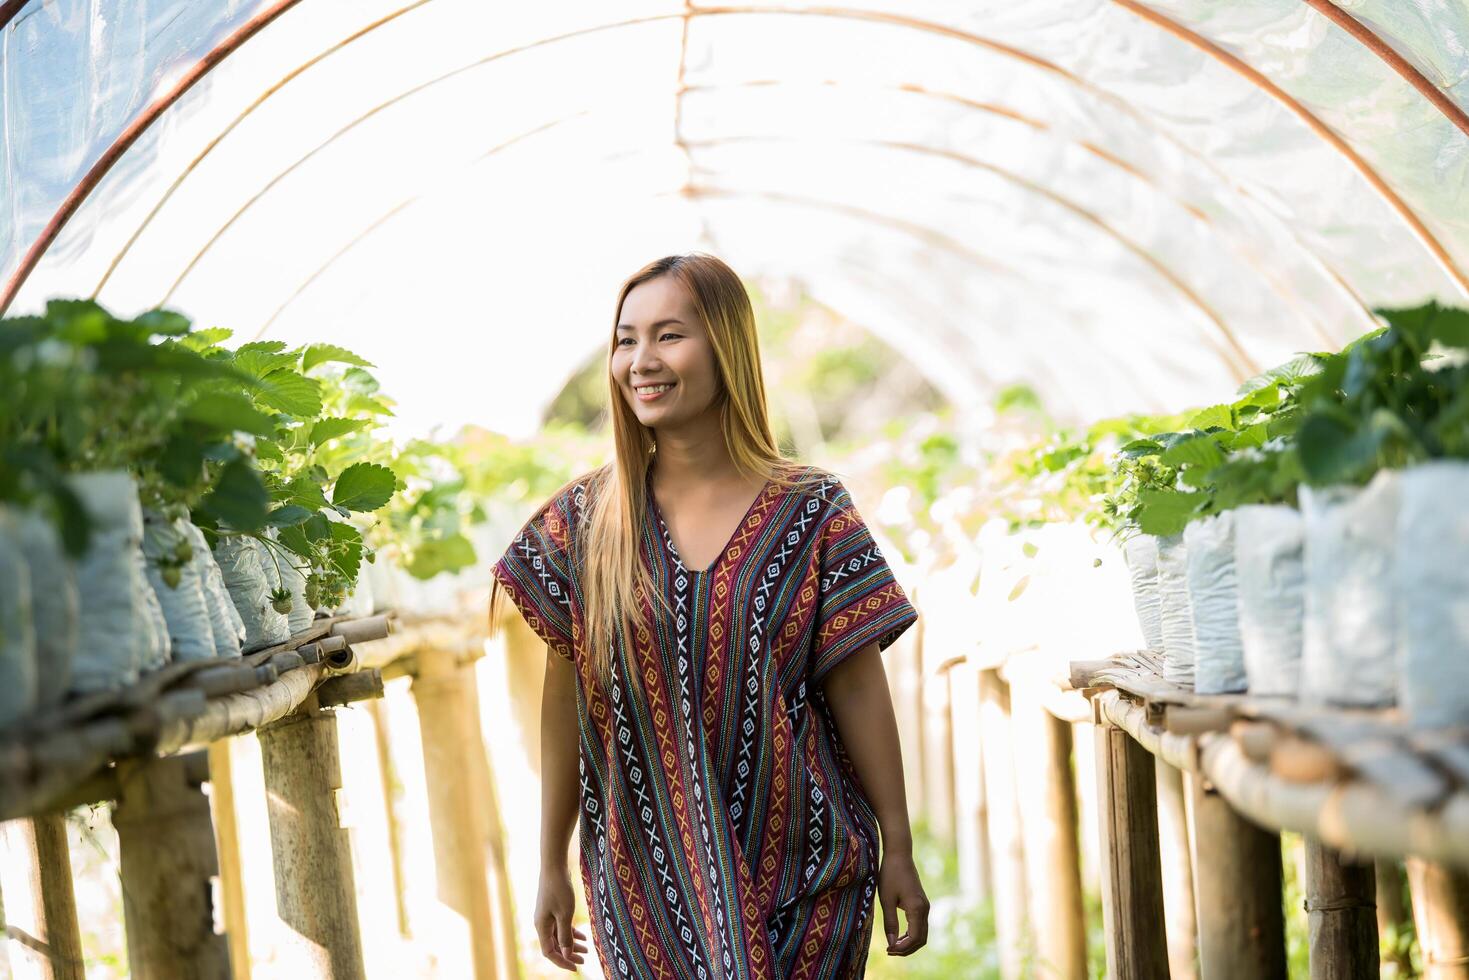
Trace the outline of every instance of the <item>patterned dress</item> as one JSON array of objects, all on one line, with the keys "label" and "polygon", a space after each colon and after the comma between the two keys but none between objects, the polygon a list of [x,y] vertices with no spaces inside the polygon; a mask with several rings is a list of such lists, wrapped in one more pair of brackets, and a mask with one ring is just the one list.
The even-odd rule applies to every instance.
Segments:
[{"label": "patterned dress", "polygon": [[835,665],[873,641],[886,648],[918,618],[844,487],[832,475],[810,466],[795,490],[768,481],[711,567],[693,572],[681,561],[649,487],[641,554],[677,616],[645,604],[630,628],[633,649],[616,649],[608,684],[596,680],[582,642],[582,598],[574,556],[590,483],[585,477],[553,497],[527,522],[492,571],[527,621],[555,653],[576,663],[580,748],[580,862],[598,956],[608,977],[671,980],[844,980],[863,977],[872,924],[879,842],[876,818],[838,734],[820,682]]}]

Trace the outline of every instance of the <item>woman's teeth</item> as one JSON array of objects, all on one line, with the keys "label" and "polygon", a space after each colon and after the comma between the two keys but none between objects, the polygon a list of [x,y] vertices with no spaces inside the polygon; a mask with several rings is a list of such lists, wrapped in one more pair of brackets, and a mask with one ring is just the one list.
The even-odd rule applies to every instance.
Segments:
[{"label": "woman's teeth", "polygon": [[673,384],[666,384],[639,388],[636,393],[639,399],[643,401],[650,401],[658,397],[663,393],[672,388]]}]

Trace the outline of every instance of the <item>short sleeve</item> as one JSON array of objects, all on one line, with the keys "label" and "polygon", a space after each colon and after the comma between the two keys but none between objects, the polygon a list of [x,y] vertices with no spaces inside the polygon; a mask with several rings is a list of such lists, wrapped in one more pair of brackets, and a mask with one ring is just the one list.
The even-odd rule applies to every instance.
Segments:
[{"label": "short sleeve", "polygon": [[845,488],[837,484],[818,544],[819,593],[809,674],[816,681],[849,656],[875,641],[884,650],[917,620],[918,613],[898,583],[891,568]]},{"label": "short sleeve", "polygon": [[504,554],[491,568],[495,582],[511,599],[530,628],[543,639],[550,649],[567,660],[574,659],[573,646],[576,594],[569,556],[571,527],[565,495],[558,495],[539,509],[516,534]]}]

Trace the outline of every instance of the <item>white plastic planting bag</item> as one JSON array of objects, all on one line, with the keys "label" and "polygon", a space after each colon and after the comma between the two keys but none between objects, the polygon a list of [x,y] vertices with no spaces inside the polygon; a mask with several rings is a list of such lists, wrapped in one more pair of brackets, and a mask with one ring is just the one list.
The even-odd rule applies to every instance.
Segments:
[{"label": "white plastic planting bag", "polygon": [[212,634],[214,638],[216,657],[240,656],[245,638],[245,628],[225,586],[223,575],[202,531],[191,522],[182,522],[180,528],[193,546],[193,562],[198,568],[209,613]]},{"label": "white plastic planting bag", "polygon": [[1161,597],[1158,584],[1158,543],[1154,535],[1136,534],[1126,540],[1123,548],[1130,579],[1134,606],[1140,627],[1147,649],[1159,653],[1164,651],[1161,616]]},{"label": "white plastic planting bag", "polygon": [[1158,537],[1158,578],[1165,681],[1191,689],[1195,678],[1195,646],[1193,616],[1188,593],[1186,547],[1182,533]]},{"label": "white plastic planting bag", "polygon": [[285,584],[292,596],[291,611],[287,614],[290,633],[294,635],[310,628],[315,617],[315,612],[306,601],[306,575],[297,563],[304,565],[304,560],[294,555],[288,557],[282,556],[281,569]]},{"label": "white plastic planting bag", "polygon": [[286,617],[272,609],[270,597],[271,588],[262,560],[265,547],[252,537],[228,534],[221,537],[214,550],[214,555],[220,568],[231,599],[243,623],[246,636],[241,650],[246,653],[283,642],[289,637]]},{"label": "white plastic planting bag", "polygon": [[0,728],[7,727],[21,720],[35,708],[37,693],[36,642],[32,614],[32,595],[28,564],[23,554],[16,514],[8,509],[0,509]]},{"label": "white plastic planting bag", "polygon": [[1195,692],[1203,694],[1240,693],[1247,687],[1239,629],[1234,539],[1235,525],[1233,512],[1226,512],[1194,520],[1186,526],[1184,533],[1190,606],[1193,616],[1195,647]]},{"label": "white plastic planting bag", "polygon": [[60,536],[54,524],[40,513],[16,513],[16,528],[29,573],[36,647],[37,703],[40,708],[58,704],[69,689],[73,659],[77,650],[79,606],[75,567],[64,553]]},{"label": "white plastic planting bag", "polygon": [[1306,582],[1301,683],[1302,701],[1353,706],[1387,706],[1396,702],[1396,686],[1393,551],[1397,528],[1398,473],[1381,470],[1366,487],[1301,488],[1301,504],[1305,527],[1305,574]]},{"label": "white plastic planting bag", "polygon": [[[192,560],[176,565],[179,548],[186,545],[192,551],[192,543],[178,521],[171,520],[159,513],[148,510],[145,514],[144,550],[148,579],[161,605],[167,625],[172,660],[182,662],[211,659],[216,656],[215,640],[199,567]],[[165,568],[176,568],[178,576],[176,585],[166,580]]]},{"label": "white plastic planting bag", "polygon": [[1411,723],[1421,726],[1469,725],[1469,462],[1437,460],[1407,469],[1400,474],[1400,505],[1397,528],[1397,553],[1409,559],[1396,562],[1396,604],[1400,701]]},{"label": "white plastic planting bag", "polygon": [[171,645],[166,617],[163,611],[161,601],[148,578],[147,561],[140,546],[133,551],[134,590],[147,627],[144,633],[137,661],[140,673],[159,669],[169,662]]},{"label": "white plastic planting bag", "polygon": [[1238,591],[1240,639],[1250,694],[1296,697],[1300,684],[1305,587],[1304,582],[1304,527],[1300,512],[1289,505],[1245,505],[1235,511],[1236,582]]},{"label": "white plastic planting bag", "polygon": [[83,693],[119,688],[137,679],[140,662],[154,642],[153,626],[148,617],[141,564],[142,515],[134,480],[125,470],[74,475],[68,480],[92,521],[87,548],[76,566],[80,608],[77,654],[73,661],[71,689]]}]

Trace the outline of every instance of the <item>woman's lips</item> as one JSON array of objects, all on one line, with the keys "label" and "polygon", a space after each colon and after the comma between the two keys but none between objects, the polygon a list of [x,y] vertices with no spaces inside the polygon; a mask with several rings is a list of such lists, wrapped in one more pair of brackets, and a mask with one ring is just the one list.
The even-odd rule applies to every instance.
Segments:
[{"label": "woman's lips", "polygon": [[635,390],[635,394],[639,401],[644,402],[650,402],[658,399],[670,393],[674,385],[671,384],[663,390],[655,392],[647,392]]}]

